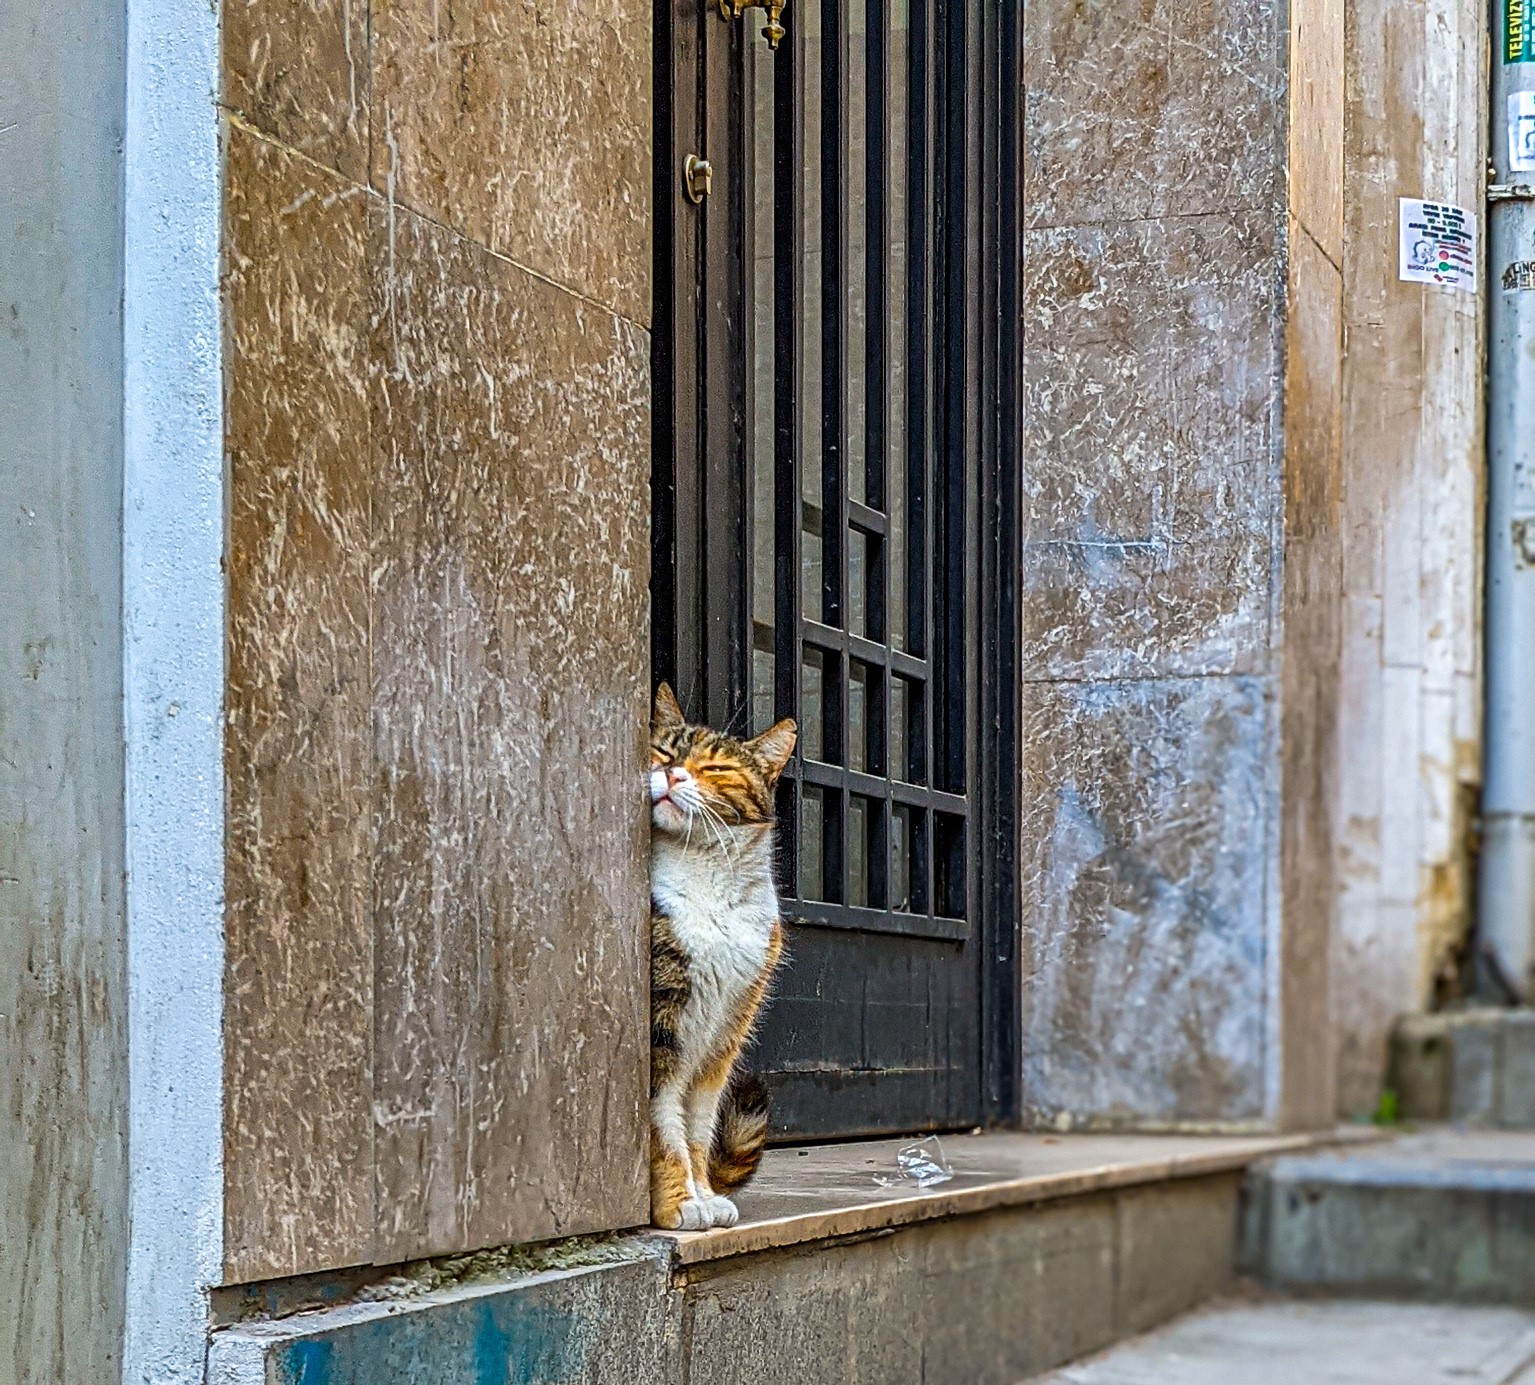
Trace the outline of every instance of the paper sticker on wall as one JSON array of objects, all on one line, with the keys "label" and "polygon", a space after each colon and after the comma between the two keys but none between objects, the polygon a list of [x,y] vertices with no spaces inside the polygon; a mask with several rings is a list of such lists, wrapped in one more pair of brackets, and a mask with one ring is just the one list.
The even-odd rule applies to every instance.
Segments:
[{"label": "paper sticker on wall", "polygon": [[1403,198],[1399,202],[1399,277],[1402,281],[1439,285],[1474,293],[1476,289],[1476,225],[1474,216],[1466,209],[1449,204]]},{"label": "paper sticker on wall", "polygon": [[1509,169],[1514,172],[1535,172],[1535,90],[1510,93],[1508,97],[1508,113]]}]

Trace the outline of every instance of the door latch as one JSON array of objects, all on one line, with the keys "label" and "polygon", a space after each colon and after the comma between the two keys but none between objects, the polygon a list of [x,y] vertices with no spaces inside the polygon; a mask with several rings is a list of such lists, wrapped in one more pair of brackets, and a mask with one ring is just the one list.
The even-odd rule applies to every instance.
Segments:
[{"label": "door latch", "polygon": [[746,10],[754,8],[764,9],[767,17],[763,32],[769,49],[775,50],[786,32],[781,22],[781,17],[787,0],[718,0],[721,17],[727,20],[739,19]]},{"label": "door latch", "polygon": [[712,167],[710,163],[694,154],[689,154],[684,161],[683,170],[684,189],[692,203],[699,204],[712,190]]}]

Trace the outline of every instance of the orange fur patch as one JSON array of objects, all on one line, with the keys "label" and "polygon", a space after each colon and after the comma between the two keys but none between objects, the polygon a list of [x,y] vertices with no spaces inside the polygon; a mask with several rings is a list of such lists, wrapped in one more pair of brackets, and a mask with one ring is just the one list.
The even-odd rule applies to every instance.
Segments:
[{"label": "orange fur patch", "polygon": [[652,1131],[651,1150],[651,1218],[654,1225],[673,1230],[681,1223],[680,1208],[688,1196],[688,1168],[678,1156],[663,1147]]}]

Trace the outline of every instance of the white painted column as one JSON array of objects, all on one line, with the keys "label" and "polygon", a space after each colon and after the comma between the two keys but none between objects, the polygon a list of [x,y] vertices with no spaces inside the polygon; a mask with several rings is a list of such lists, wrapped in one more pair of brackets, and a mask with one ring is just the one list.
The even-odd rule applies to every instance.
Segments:
[{"label": "white painted column", "polygon": [[125,145],[124,436],[123,580],[128,985],[130,1231],[124,1380],[132,1385],[193,1385],[203,1380],[208,1290],[219,1278],[222,1256],[223,709],[225,496],[222,433],[222,361],[219,289],[221,162],[217,104],[219,11],[209,0],[128,0]]}]

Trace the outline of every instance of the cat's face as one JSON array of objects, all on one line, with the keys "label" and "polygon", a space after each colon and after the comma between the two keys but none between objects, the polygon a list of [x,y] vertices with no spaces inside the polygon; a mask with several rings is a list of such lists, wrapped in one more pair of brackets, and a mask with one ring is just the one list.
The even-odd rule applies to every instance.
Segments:
[{"label": "cat's face", "polygon": [[656,693],[651,730],[651,764],[649,784],[653,828],[676,835],[691,835],[696,831],[701,841],[709,840],[709,825],[732,827],[767,825],[773,821],[773,789],[796,744],[796,726],[787,718],[754,739],[743,742],[708,729],[688,724],[670,687],[663,682]]}]

